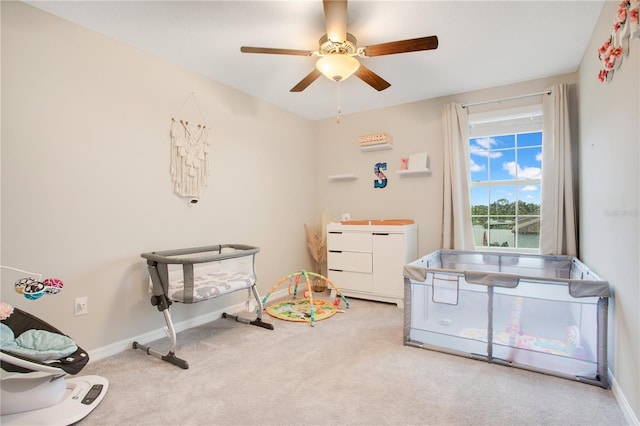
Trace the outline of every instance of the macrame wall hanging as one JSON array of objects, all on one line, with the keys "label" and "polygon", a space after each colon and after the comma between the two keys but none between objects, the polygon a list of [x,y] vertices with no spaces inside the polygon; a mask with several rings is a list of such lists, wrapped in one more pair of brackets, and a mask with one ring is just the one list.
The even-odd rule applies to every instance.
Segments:
[{"label": "macrame wall hanging", "polygon": [[[179,196],[186,197],[191,205],[198,203],[201,191],[207,184],[208,177],[210,173],[209,166],[209,149],[210,145],[209,136],[210,127],[205,124],[190,124],[187,120],[172,118],[170,134],[171,148],[170,173],[174,191]],[[187,102],[192,98],[204,123],[206,121],[192,91],[187,98],[176,115],[178,116]]]}]

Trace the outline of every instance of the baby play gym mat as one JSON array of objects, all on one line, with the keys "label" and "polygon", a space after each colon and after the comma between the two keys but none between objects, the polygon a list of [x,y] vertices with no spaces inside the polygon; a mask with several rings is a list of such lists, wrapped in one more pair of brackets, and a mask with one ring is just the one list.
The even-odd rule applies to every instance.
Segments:
[{"label": "baby play gym mat", "polygon": [[[302,270],[293,274],[286,276],[277,282],[269,291],[262,300],[262,304],[266,307],[266,301],[275,290],[281,285],[288,283],[288,292],[293,298],[292,300],[280,301],[274,303],[265,309],[268,314],[276,318],[288,321],[307,322],[311,327],[317,321],[329,318],[338,312],[342,312],[339,308],[341,302],[344,303],[345,308],[350,308],[349,303],[339,290],[328,278],[316,273]],[[320,280],[324,281],[327,287],[332,289],[336,292],[335,301],[331,303],[321,299],[314,299],[311,283],[311,279]],[[298,299],[298,286],[303,285],[303,298]]]},{"label": "baby play gym mat", "polygon": [[[311,318],[311,302],[307,299],[299,299],[295,300],[289,300],[275,303],[268,307],[266,311],[268,314],[276,318],[288,321],[308,322]],[[322,299],[314,299],[313,302],[315,321],[320,321],[329,318],[339,311],[337,307]]]}]

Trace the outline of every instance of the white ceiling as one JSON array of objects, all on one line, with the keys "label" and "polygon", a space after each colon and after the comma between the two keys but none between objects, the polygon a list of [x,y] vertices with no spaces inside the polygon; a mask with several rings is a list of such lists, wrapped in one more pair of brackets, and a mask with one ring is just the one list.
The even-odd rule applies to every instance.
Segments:
[{"label": "white ceiling", "polygon": [[[362,63],[393,85],[379,93],[354,76],[341,83],[340,95],[342,115],[357,112],[576,71],[603,5],[603,0],[541,1],[378,1],[353,0],[348,3],[348,31],[357,37],[359,46],[433,35],[439,38],[438,50],[408,53],[361,59]],[[240,53],[240,45],[313,50],[318,49],[318,40],[325,32],[322,1],[318,0],[281,1],[26,1],[34,6],[157,56],[311,119],[335,117],[338,103],[337,83],[321,77],[301,93],[290,93],[290,89],[314,69],[315,59],[310,57]]]}]

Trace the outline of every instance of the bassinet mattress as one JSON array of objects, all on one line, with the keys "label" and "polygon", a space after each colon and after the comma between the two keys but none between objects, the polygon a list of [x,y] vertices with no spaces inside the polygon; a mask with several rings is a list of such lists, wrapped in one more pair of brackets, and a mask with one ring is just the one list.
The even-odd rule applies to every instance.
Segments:
[{"label": "bassinet mattress", "polygon": [[[182,273],[176,274],[170,274],[168,297],[173,301],[184,303],[194,303],[218,297],[222,295],[246,288],[250,288],[255,282],[254,275],[226,269],[217,269],[209,271],[203,270],[196,274],[193,279],[193,287],[185,284]],[[192,293],[193,297],[189,297]]]}]

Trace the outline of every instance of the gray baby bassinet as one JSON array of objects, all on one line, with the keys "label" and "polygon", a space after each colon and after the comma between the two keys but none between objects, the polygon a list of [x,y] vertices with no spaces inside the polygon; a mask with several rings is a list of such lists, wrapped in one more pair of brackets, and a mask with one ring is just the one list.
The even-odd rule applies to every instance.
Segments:
[{"label": "gray baby bassinet", "polygon": [[189,368],[187,361],[176,356],[177,339],[169,308],[173,302],[190,304],[207,300],[240,290],[247,290],[257,305],[255,320],[248,320],[242,317],[223,313],[221,317],[228,318],[273,330],[273,325],[262,321],[263,305],[256,288],[255,255],[260,251],[257,247],[241,244],[222,244],[218,245],[143,253],[140,255],[146,259],[151,282],[151,304],[163,313],[167,326],[167,333],[170,340],[170,350],[165,354],[137,342],[133,342],[133,348],[142,350],[151,355],[185,369]]}]

